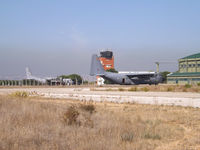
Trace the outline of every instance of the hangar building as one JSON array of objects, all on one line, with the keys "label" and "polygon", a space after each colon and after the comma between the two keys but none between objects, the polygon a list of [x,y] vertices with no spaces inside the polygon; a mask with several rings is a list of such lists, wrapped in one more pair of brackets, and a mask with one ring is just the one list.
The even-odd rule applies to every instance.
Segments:
[{"label": "hangar building", "polygon": [[187,56],[178,60],[179,62],[179,68],[178,72],[172,73],[167,76],[167,83],[172,84],[195,84],[200,83],[200,53],[196,53],[198,54],[192,54],[194,55]]}]

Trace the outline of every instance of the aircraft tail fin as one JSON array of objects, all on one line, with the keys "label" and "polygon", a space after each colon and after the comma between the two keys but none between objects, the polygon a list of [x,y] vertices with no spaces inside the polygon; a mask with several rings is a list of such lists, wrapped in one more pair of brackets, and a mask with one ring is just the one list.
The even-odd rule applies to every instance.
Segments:
[{"label": "aircraft tail fin", "polygon": [[91,76],[98,75],[104,75],[105,74],[105,70],[104,70],[102,65],[97,55],[95,53],[93,56],[92,54],[92,59],[91,63],[90,74]]},{"label": "aircraft tail fin", "polygon": [[32,74],[27,66],[26,71],[26,75],[27,79],[30,79],[32,75]]}]

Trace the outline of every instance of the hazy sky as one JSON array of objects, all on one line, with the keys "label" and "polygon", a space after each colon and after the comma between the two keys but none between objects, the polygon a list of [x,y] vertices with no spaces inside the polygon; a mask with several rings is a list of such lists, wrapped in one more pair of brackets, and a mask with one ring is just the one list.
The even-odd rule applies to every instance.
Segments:
[{"label": "hazy sky", "polygon": [[[34,74],[40,76],[54,76],[62,74],[78,73],[83,74],[89,74],[91,54],[98,53],[102,49],[112,49],[115,57],[115,68],[122,71],[147,70],[156,70],[155,61],[176,61],[180,58],[191,54],[200,52],[200,0],[62,0],[0,0],[0,78],[24,77],[25,73],[25,67],[29,66]],[[166,70],[173,71],[177,71],[177,64],[160,64],[161,71]]]}]

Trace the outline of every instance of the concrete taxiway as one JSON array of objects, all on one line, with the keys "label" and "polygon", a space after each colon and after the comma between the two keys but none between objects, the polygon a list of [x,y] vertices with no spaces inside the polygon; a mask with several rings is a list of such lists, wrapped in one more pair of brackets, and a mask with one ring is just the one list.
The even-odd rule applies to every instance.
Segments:
[{"label": "concrete taxiway", "polygon": [[112,91],[93,91],[89,88],[86,87],[82,88],[1,88],[0,90],[0,94],[7,94],[12,93],[16,91],[25,91],[30,93],[34,95],[37,95],[48,98],[55,98],[70,99],[87,101],[104,102],[126,103],[133,103],[146,104],[167,105],[183,106],[190,107],[195,107],[200,108],[200,93],[177,92],[142,92]]}]

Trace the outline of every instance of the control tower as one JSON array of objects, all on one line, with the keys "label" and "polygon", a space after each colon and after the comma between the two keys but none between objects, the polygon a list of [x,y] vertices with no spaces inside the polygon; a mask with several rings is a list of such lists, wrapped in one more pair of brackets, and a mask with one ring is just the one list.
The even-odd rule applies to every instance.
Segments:
[{"label": "control tower", "polygon": [[[111,51],[106,50],[108,51],[101,51],[100,54],[99,59],[104,69],[105,70],[114,69],[114,59],[113,52]],[[105,80],[102,78],[98,76],[96,77],[97,79],[97,85],[103,85]]]},{"label": "control tower", "polygon": [[99,59],[104,69],[105,70],[114,69],[114,59],[113,52],[111,51],[102,51],[101,50]]}]

